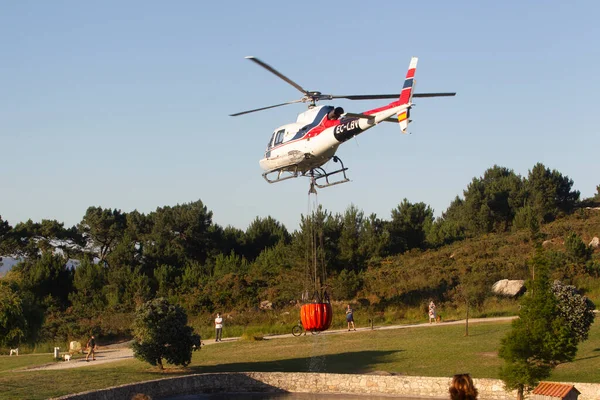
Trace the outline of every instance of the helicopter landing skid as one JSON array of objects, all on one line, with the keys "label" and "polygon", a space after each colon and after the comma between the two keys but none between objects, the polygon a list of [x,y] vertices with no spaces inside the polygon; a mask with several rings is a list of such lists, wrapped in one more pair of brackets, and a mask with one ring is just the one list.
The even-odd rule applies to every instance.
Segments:
[{"label": "helicopter landing skid", "polygon": [[[278,170],[273,170],[262,174],[263,178],[270,184],[279,182],[300,176],[301,176],[301,172],[296,169],[292,171],[280,169]],[[277,174],[275,178],[271,178],[268,176],[273,174]]]},{"label": "helicopter landing skid", "polygon": [[[337,163],[338,161],[341,165],[341,168],[331,172],[327,172],[321,167],[312,169],[303,175],[307,176],[311,178],[311,182],[310,186],[309,193],[316,193],[315,187],[324,188],[344,183],[350,181],[346,175],[347,167],[345,167],[342,161],[338,156],[334,156],[333,161]],[[340,174],[342,174],[343,178],[335,181],[330,181],[330,177]],[[319,183],[320,179],[323,183]]]},{"label": "helicopter landing skid", "polygon": [[[321,167],[314,168],[303,172],[297,168],[292,170],[288,167],[284,169],[273,170],[262,174],[263,178],[270,184],[279,182],[301,176],[305,176],[311,179],[311,187],[310,192],[316,192],[315,187],[320,188],[324,188],[336,185],[350,181],[346,175],[347,168],[339,157],[334,156],[332,161],[341,163],[341,168],[331,172],[327,172]],[[330,181],[330,177],[332,177],[341,174],[343,178],[334,181]],[[323,183],[319,183],[320,180]]]}]

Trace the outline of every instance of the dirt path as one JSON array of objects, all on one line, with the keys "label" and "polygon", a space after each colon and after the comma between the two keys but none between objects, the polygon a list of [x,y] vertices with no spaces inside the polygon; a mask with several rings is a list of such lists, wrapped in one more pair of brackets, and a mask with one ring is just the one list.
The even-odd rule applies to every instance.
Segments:
[{"label": "dirt path", "polygon": [[120,349],[105,349],[107,350],[100,349],[96,354],[96,360],[92,361],[86,362],[85,357],[79,358],[74,358],[69,361],[63,361],[50,363],[30,368],[27,368],[27,371],[52,370],[68,369],[73,368],[84,367],[102,364],[133,358],[133,351],[129,348],[122,348]]},{"label": "dirt path", "polygon": [[[118,361],[129,359],[133,359],[133,351],[128,347],[129,343],[100,347],[96,355],[96,360],[92,361],[86,362],[85,358],[79,358],[66,362],[51,363],[27,369],[27,371],[54,370],[93,366]],[[372,330],[408,329],[406,328],[433,328],[441,326],[464,324],[465,320],[459,320],[432,324],[426,323],[407,325],[377,326]],[[512,316],[510,317],[480,318],[469,319],[469,324],[474,324],[484,322],[490,322],[509,321],[518,317]],[[329,335],[351,333],[345,329],[340,330],[330,330],[319,333],[322,335]],[[294,335],[290,334],[267,336],[263,339],[268,340],[291,337]],[[230,338],[224,338],[221,342],[229,342],[238,341],[240,337],[234,337]],[[356,332],[367,332],[372,331],[370,327],[357,328]],[[214,339],[202,341],[203,345],[216,345]]]}]

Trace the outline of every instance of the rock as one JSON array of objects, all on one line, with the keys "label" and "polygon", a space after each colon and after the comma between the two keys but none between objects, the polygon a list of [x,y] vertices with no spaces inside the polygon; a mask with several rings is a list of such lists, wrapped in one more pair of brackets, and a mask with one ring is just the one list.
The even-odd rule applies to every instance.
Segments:
[{"label": "rock", "polygon": [[272,310],[272,304],[270,301],[266,300],[265,301],[261,301],[259,308],[263,310]]},{"label": "rock", "polygon": [[495,283],[492,287],[492,291],[496,294],[512,297],[515,297],[520,294],[524,291],[524,280],[512,280],[504,279]]},{"label": "rock", "polygon": [[548,247],[547,246],[552,244],[552,241],[550,240],[546,240],[542,242],[542,246],[544,247]]},{"label": "rock", "polygon": [[600,239],[598,237],[594,237],[590,243],[589,242],[589,246],[595,249],[599,247],[600,245]]},{"label": "rock", "polygon": [[71,341],[69,345],[69,352],[72,353],[77,353],[82,351],[82,347],[80,342],[76,341]]}]

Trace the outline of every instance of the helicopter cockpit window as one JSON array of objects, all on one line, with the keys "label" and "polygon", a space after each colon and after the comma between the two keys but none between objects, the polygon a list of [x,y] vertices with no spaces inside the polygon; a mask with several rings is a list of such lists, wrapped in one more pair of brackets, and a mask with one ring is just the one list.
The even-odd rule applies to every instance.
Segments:
[{"label": "helicopter cockpit window", "polygon": [[276,135],[275,140],[273,145],[277,145],[283,142],[283,139],[285,131],[284,129],[281,130],[276,133]]},{"label": "helicopter cockpit window", "polygon": [[274,139],[276,135],[276,133],[273,133],[273,134],[270,139],[268,143],[268,144],[267,148],[270,149],[273,145]]}]

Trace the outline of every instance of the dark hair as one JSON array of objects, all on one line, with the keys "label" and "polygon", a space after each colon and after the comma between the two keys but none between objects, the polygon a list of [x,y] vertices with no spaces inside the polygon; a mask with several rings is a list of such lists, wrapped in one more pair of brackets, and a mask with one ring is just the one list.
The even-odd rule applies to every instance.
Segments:
[{"label": "dark hair", "polygon": [[477,398],[478,392],[473,383],[472,379],[469,374],[458,374],[453,376],[452,384],[449,389],[450,396],[451,400],[476,400]]}]

